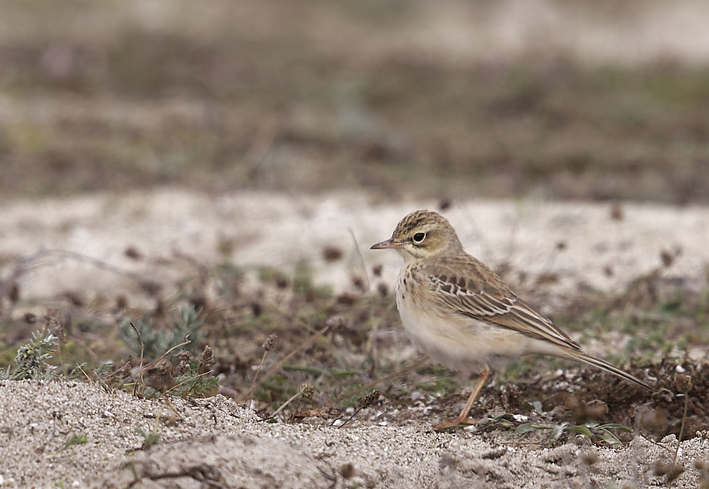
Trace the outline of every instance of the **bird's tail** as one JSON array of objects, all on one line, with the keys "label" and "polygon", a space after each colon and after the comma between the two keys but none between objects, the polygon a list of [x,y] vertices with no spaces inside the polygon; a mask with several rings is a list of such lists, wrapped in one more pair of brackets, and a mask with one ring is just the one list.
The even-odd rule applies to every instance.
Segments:
[{"label": "bird's tail", "polygon": [[572,350],[567,352],[567,358],[585,363],[599,368],[631,382],[637,384],[650,391],[655,392],[656,390],[637,378],[614,366],[609,363],[597,358],[588,355],[582,352]]}]

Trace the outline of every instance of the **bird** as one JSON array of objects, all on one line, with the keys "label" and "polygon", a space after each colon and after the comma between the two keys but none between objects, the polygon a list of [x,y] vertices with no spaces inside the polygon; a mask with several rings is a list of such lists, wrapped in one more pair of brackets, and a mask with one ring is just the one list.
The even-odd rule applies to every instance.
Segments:
[{"label": "bird", "polygon": [[531,354],[544,354],[582,362],[597,367],[651,391],[655,390],[644,382],[605,361],[584,353],[581,346],[560,329],[549,319],[516,295],[493,270],[466,252],[454,228],[446,218],[434,211],[418,210],[409,214],[398,223],[390,239],[374,244],[371,250],[394,249],[403,257],[404,263],[399,273],[396,286],[396,303],[403,326],[416,349],[443,366],[467,375],[479,373],[478,380],[459,416],[453,420],[438,424],[433,428],[441,429],[476,423],[467,416],[493,371],[500,371],[521,356]]}]

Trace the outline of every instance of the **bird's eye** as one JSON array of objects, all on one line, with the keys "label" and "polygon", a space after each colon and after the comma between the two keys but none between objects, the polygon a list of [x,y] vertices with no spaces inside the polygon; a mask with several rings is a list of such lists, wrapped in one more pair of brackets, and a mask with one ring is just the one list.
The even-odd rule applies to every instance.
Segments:
[{"label": "bird's eye", "polygon": [[425,239],[426,235],[425,233],[420,232],[413,235],[413,241],[415,244],[419,244]]}]

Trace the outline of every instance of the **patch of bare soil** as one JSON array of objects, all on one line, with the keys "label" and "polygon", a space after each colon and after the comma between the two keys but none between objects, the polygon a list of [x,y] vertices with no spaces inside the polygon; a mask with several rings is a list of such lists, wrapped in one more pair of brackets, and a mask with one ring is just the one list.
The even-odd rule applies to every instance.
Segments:
[{"label": "patch of bare soil", "polygon": [[[682,442],[679,452],[673,435],[656,442],[638,435],[623,449],[600,448],[585,436],[551,446],[502,433],[492,434],[465,430],[452,433],[436,433],[416,421],[391,426],[361,420],[340,428],[310,423],[270,423],[259,420],[253,413],[220,396],[204,399],[147,400],[120,392],[109,392],[96,383],[0,381],[2,431],[0,441],[0,484],[4,487],[152,488],[183,487],[207,488],[226,487],[258,488],[263,487],[370,487],[374,488],[541,487],[645,487],[670,483],[677,488],[703,487],[707,482],[706,440],[698,438]],[[380,407],[368,407],[368,416],[377,417]]]}]

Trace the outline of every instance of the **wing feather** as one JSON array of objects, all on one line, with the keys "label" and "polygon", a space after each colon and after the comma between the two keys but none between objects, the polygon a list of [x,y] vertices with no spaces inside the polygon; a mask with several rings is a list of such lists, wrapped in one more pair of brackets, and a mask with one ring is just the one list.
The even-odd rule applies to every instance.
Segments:
[{"label": "wing feather", "polygon": [[458,314],[513,330],[529,337],[540,339],[580,351],[581,347],[543,315],[512,293],[497,274],[480,262],[469,256],[463,257],[449,257],[432,264],[424,265],[422,270],[424,276],[428,277],[428,287],[449,307],[454,309]]}]

